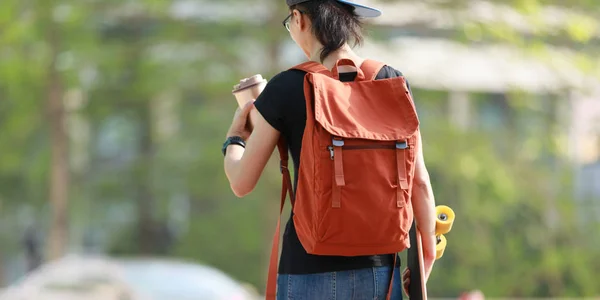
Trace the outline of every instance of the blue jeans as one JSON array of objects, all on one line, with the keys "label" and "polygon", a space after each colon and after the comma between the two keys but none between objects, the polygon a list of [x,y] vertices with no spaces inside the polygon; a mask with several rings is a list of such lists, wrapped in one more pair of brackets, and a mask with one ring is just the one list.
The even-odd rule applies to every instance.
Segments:
[{"label": "blue jeans", "polygon": [[[385,300],[387,295],[391,275],[392,267],[378,267],[346,271],[301,275],[297,275],[279,274],[277,283],[278,287],[277,300],[365,300],[370,299]],[[402,300],[401,272],[399,267],[397,267],[394,274],[391,300]]]}]

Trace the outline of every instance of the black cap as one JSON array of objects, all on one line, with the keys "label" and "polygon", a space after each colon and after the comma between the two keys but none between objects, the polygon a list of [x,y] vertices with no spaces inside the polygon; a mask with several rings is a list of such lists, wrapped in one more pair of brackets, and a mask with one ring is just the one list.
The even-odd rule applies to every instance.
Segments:
[{"label": "black cap", "polygon": [[[348,0],[335,0],[337,1],[355,7],[355,13],[360,17],[370,18],[379,16],[382,14],[381,11],[375,8],[370,7],[363,5],[352,2],[354,1]],[[312,0],[286,0],[287,5],[290,6],[310,1]]]}]

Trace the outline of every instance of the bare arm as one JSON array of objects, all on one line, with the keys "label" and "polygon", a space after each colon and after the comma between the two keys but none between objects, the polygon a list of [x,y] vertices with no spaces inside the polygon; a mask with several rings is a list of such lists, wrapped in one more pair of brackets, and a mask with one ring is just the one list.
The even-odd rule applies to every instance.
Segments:
[{"label": "bare arm", "polygon": [[417,226],[422,238],[422,245],[425,264],[424,268],[427,279],[428,278],[434,263],[436,254],[435,245],[436,247],[435,230],[436,224],[435,205],[435,201],[428,172],[425,166],[421,136],[419,132],[417,146],[418,151],[416,165],[414,181],[412,193],[412,199],[414,214],[416,220]]},{"label": "bare arm", "polygon": [[250,104],[251,107],[246,107],[237,113],[235,117],[231,128],[228,133],[228,137],[236,135],[246,138],[246,148],[236,145],[231,145],[228,147],[224,161],[225,172],[229,180],[232,190],[236,196],[243,197],[250,193],[255,187],[277,143],[280,133],[275,129],[264,119],[260,113],[253,114],[254,128],[251,134],[244,129],[240,124],[246,123],[248,113],[255,108]]}]

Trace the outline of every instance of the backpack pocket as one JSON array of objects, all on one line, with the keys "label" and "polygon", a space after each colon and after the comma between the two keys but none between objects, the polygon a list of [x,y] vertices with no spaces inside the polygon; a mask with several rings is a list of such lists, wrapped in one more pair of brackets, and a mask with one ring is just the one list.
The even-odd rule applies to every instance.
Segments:
[{"label": "backpack pocket", "polygon": [[[328,157],[321,161],[322,167],[330,169],[324,174],[334,174],[323,183],[330,186],[321,196],[321,209],[322,213],[317,230],[317,235],[320,243],[351,246],[370,247],[389,245],[405,238],[412,221],[412,210],[409,203],[410,199],[408,187],[404,189],[400,186],[402,177],[408,178],[409,174],[399,175],[398,172],[406,172],[406,166],[397,167],[398,162],[405,164],[406,159],[398,160],[397,155],[413,155],[412,150],[407,144],[399,150],[399,143],[379,142],[345,145],[341,146],[338,141],[338,146],[333,145],[327,146]],[[336,176],[336,155],[342,154],[343,183]]]}]

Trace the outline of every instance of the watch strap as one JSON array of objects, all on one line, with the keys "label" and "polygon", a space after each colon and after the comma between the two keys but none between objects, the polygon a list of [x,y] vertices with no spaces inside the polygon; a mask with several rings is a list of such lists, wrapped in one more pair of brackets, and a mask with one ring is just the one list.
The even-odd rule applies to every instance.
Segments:
[{"label": "watch strap", "polygon": [[243,138],[239,136],[232,136],[227,138],[223,145],[222,150],[223,155],[225,156],[226,154],[227,147],[232,144],[235,144],[241,146],[245,148],[246,144]]}]

